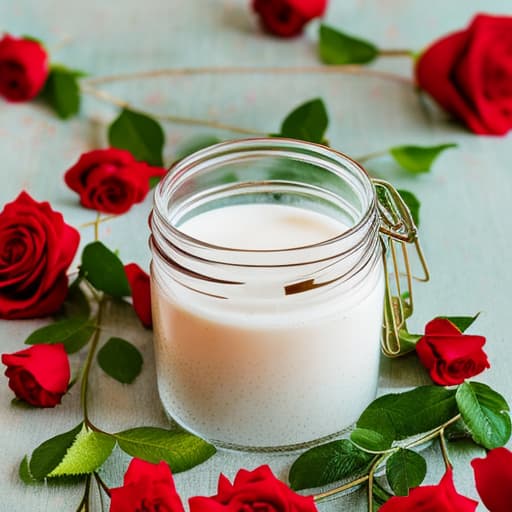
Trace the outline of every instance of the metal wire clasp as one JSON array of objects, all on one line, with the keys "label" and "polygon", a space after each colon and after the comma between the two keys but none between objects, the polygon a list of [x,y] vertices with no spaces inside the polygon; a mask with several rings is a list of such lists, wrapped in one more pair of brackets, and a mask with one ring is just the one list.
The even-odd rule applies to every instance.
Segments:
[{"label": "metal wire clasp", "polygon": [[[385,293],[383,327],[383,332],[381,341],[384,354],[389,357],[397,357],[403,353],[400,340],[400,332],[405,326],[406,319],[411,316],[414,307],[412,283],[413,279],[425,282],[430,278],[428,267],[420,244],[416,228],[409,209],[400,195],[394,187],[384,180],[372,179],[377,195],[377,204],[381,222],[380,232],[383,249],[383,259],[385,275]],[[423,271],[423,277],[413,276],[407,247],[412,244]],[[388,260],[388,254],[390,254],[393,267],[393,271],[389,273]],[[400,270],[400,259],[404,269]]]}]

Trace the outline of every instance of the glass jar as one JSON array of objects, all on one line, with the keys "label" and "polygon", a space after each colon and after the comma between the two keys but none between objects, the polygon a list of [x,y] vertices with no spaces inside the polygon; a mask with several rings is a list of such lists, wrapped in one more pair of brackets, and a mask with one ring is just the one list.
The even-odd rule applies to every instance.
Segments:
[{"label": "glass jar", "polygon": [[[179,425],[218,446],[240,449],[290,449],[306,446],[336,435],[352,424],[377,393],[384,292],[383,246],[379,234],[381,222],[375,188],[365,170],[350,158],[327,147],[290,139],[269,138],[232,141],[205,148],[176,163],[156,189],[151,224],[151,275],[156,367],[159,393],[165,410]],[[220,246],[188,235],[179,227],[203,214],[235,205],[276,205],[313,212],[346,227],[327,240],[308,245],[275,249],[252,249]],[[214,227],[222,233],[222,224]]]}]

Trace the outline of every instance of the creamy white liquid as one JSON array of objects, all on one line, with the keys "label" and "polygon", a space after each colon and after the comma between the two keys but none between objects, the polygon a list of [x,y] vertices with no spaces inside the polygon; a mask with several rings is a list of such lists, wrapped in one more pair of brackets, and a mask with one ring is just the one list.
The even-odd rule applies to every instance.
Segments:
[{"label": "creamy white liquid", "polygon": [[[323,301],[297,303],[283,293],[273,311],[261,310],[246,301],[212,299],[192,293],[168,277],[153,274],[152,291],[158,383],[161,399],[168,413],[185,427],[203,437],[223,444],[256,447],[286,446],[310,442],[340,431],[354,422],[367,404],[374,398],[377,384],[380,348],[379,340],[382,317],[383,285],[382,265],[377,265],[363,283],[347,293],[330,292]],[[341,223],[324,215],[294,207],[263,204],[224,207],[201,214],[183,224],[179,229],[190,236],[215,245],[243,249],[282,249],[313,244],[335,237],[348,228]]]}]

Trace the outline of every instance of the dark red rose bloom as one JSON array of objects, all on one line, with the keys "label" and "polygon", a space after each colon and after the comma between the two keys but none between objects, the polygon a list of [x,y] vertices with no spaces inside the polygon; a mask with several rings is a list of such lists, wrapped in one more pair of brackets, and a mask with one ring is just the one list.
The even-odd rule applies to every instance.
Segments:
[{"label": "dark red rose bloom", "polygon": [[129,151],[113,148],[95,150],[82,154],[77,163],[68,170],[65,175],[65,181],[68,187],[79,194],[81,204],[86,207],[107,213],[118,214],[126,212],[136,203],[143,201],[150,189],[149,181],[151,177],[160,177],[167,173],[165,169],[151,166],[143,162],[137,162]]},{"label": "dark red rose bloom", "polygon": [[111,497],[110,512],[184,512],[180,497],[176,491],[169,466],[164,462],[154,464],[135,458],[131,462],[124,477],[124,486],[111,489]]},{"label": "dark red rose bloom", "polygon": [[125,271],[132,293],[132,299],[134,310],[144,326],[148,328],[152,328],[151,300],[150,287],[150,280],[149,275],[142,270],[135,262],[124,266]]},{"label": "dark red rose bloom", "polygon": [[283,37],[291,37],[300,34],[307,23],[314,18],[320,17],[324,14],[327,4],[327,0],[253,0],[253,9],[259,15],[262,26],[270,33]]},{"label": "dark red rose bloom", "polygon": [[18,398],[38,407],[53,407],[61,402],[61,397],[66,393],[70,377],[70,367],[68,358],[63,344],[43,344],[31,346],[27,349],[11,354],[3,354],[1,359],[3,364],[7,366],[5,373],[9,380],[9,386]]},{"label": "dark red rose bloom", "polygon": [[478,502],[457,493],[453,481],[452,469],[448,469],[438,485],[424,486],[418,487],[411,490],[408,496],[395,496],[388,500],[378,511],[381,512],[475,512]]},{"label": "dark red rose bloom", "polygon": [[0,95],[9,101],[16,102],[28,101],[36,96],[41,90],[49,74],[48,56],[42,45],[37,42],[20,38],[15,38],[9,35],[4,35],[0,42]]},{"label": "dark red rose bloom", "polygon": [[58,310],[67,295],[68,283],[66,272],[74,257],[78,247],[80,237],[78,231],[65,223],[61,214],[52,210],[48,202],[37,202],[23,191],[16,200],[6,205],[0,215],[0,318],[9,319],[42,317]]},{"label": "dark red rose bloom", "polygon": [[478,492],[484,504],[490,512],[510,512],[512,508],[512,452],[505,448],[500,447],[492,450],[487,454],[486,458],[480,458],[475,459],[471,462],[474,471],[476,486]]},{"label": "dark red rose bloom", "polygon": [[416,76],[419,87],[426,91],[446,110],[465,123],[475,134],[488,134],[503,135],[512,128],[512,51],[512,16],[500,16],[477,15],[467,29],[451,34],[433,43],[418,59],[416,67]]},{"label": "dark red rose bloom", "polygon": [[462,383],[466,379],[476,375],[490,367],[487,357],[482,348],[486,341],[485,337],[481,336],[462,334],[460,330],[447,319],[437,318],[426,324],[425,335],[416,343],[416,350],[421,362],[430,372],[430,376],[435,383],[448,386]]},{"label": "dark red rose bloom", "polygon": [[219,479],[217,495],[210,497],[194,497],[189,499],[190,512],[220,512],[225,511],[233,512],[237,511],[250,512],[311,512],[318,511],[311,496],[305,497],[298,495],[274,476],[269,466],[265,465],[259,467],[252,471],[248,471],[243,469],[238,472],[232,485],[225,476],[221,475]]}]

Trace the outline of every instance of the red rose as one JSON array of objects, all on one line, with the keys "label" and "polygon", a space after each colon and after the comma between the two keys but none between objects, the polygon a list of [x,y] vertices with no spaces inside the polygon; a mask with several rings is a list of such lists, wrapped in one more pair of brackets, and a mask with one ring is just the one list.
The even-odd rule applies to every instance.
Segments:
[{"label": "red rose", "polygon": [[305,24],[314,18],[322,16],[324,14],[327,4],[327,0],[253,0],[253,9],[259,15],[261,23],[265,29],[269,32],[282,37],[291,37],[301,33]]},{"label": "red rose", "polygon": [[82,154],[77,163],[68,170],[65,175],[65,182],[71,189],[79,194],[81,204],[85,207],[108,213],[119,214],[126,212],[136,203],[143,201],[150,189],[149,182],[150,178],[163,176],[166,172],[164,168],[153,167],[143,162],[137,162],[129,151],[113,148],[95,150]]},{"label": "red rose", "polygon": [[53,407],[61,402],[61,397],[66,393],[70,377],[70,367],[68,358],[63,344],[41,344],[10,354],[3,354],[1,359],[3,364],[8,367],[4,374],[9,378],[9,386],[18,398],[38,407]]},{"label": "red rose", "polygon": [[474,471],[477,490],[483,502],[490,512],[510,512],[512,505],[512,452],[504,448],[495,448],[488,453],[485,459],[475,459],[471,462]]},{"label": "red rose", "polygon": [[6,205],[0,215],[0,318],[10,319],[39,317],[53,313],[58,310],[67,295],[68,283],[66,272],[74,257],[79,243],[79,232],[65,223],[61,214],[52,210],[48,202],[36,202],[26,192],[22,192],[16,200]]},{"label": "red rose", "polygon": [[270,511],[275,512],[309,512],[318,511],[311,496],[305,497],[298,495],[274,476],[270,468],[265,465],[251,471],[239,470],[232,485],[224,475],[220,476],[218,486],[218,495],[210,497],[194,497],[189,499],[190,512],[217,512],[228,511],[233,512],[237,511],[250,512]]},{"label": "red rose", "polygon": [[48,62],[48,56],[42,45],[37,42],[25,39],[15,38],[9,35],[4,35],[0,42],[0,95],[9,101],[16,102],[21,102],[29,100],[35,97],[40,91],[44,85],[49,73]]},{"label": "red rose", "polygon": [[154,464],[135,458],[131,462],[124,477],[124,486],[110,489],[111,496],[110,512],[136,512],[143,511],[184,512],[180,497],[176,492],[171,472],[168,465],[164,462]]},{"label": "red rose", "polygon": [[426,91],[446,110],[464,122],[474,133],[503,135],[512,128],[512,54],[510,50],[512,43],[512,17],[481,15],[477,15],[467,29],[449,35],[433,43],[418,59],[416,67],[416,76],[419,87]]},{"label": "red rose", "polygon": [[421,362],[430,372],[430,376],[435,383],[442,385],[453,385],[460,384],[466,379],[480,373],[485,369],[490,367],[487,357],[482,348],[486,341],[485,337],[481,336],[462,334],[460,330],[447,319],[437,318],[426,324],[425,335],[416,343],[416,350]]},{"label": "red rose", "polygon": [[452,470],[448,469],[438,485],[424,486],[418,487],[411,490],[408,496],[395,496],[388,500],[379,510],[379,512],[468,512],[475,512],[478,502],[457,493],[453,481]]},{"label": "red rose", "polygon": [[149,275],[144,272],[137,264],[133,263],[125,265],[124,269],[132,292],[132,299],[134,310],[144,326],[148,328],[152,327],[151,301],[150,288],[150,282]]}]

